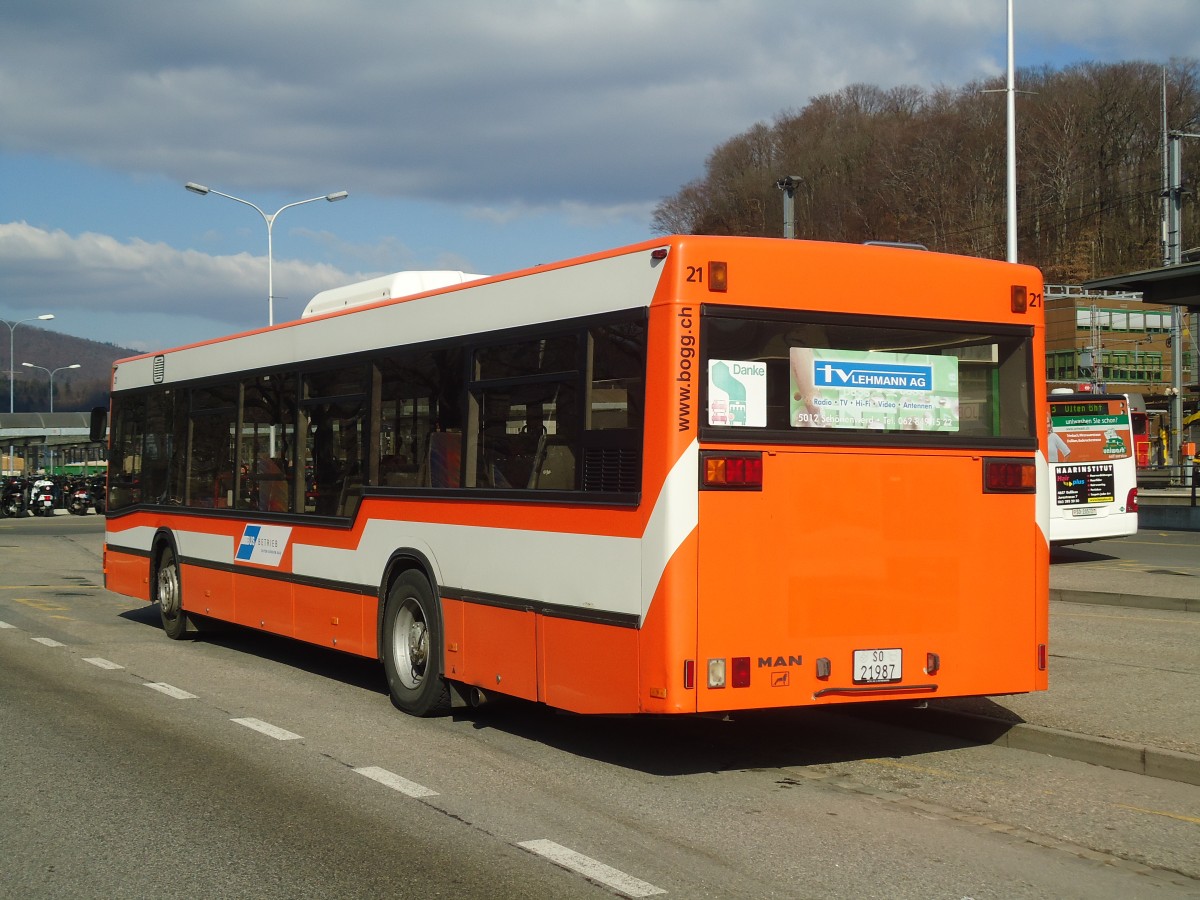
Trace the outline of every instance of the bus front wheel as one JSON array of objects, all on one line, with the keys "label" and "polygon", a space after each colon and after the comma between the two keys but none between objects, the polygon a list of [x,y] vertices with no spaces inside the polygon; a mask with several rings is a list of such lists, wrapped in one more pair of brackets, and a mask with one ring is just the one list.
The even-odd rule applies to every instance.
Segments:
[{"label": "bus front wheel", "polygon": [[441,673],[443,640],[440,610],[428,580],[418,571],[407,571],[396,578],[388,592],[383,624],[383,662],[393,705],[414,716],[427,716],[447,710],[450,704],[449,689]]}]

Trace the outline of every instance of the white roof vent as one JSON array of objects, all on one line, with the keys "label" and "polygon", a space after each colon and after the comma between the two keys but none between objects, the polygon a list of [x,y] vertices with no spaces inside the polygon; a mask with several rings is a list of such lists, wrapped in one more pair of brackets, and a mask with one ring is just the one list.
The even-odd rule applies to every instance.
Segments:
[{"label": "white roof vent", "polygon": [[305,318],[386,300],[413,295],[482,278],[486,276],[455,271],[405,271],[323,291],[316,294],[304,309],[301,318]]}]

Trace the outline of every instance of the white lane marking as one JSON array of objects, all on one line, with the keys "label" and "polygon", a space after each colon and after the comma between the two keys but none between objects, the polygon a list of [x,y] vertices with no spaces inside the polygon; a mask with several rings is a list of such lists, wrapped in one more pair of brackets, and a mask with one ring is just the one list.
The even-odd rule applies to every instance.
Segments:
[{"label": "white lane marking", "polygon": [[271,737],[280,740],[292,740],[301,739],[301,736],[288,731],[255,718],[235,718],[230,721],[232,721]]},{"label": "white lane marking", "polygon": [[145,686],[176,699],[197,699],[195,695],[166,683],[145,683]]},{"label": "white lane marking", "polygon": [[32,640],[48,647],[61,647],[65,646],[64,644],[52,639],[44,637],[34,637]]},{"label": "white lane marking", "polygon": [[520,847],[541,856],[562,867],[582,875],[590,880],[604,885],[628,897],[637,898],[665,894],[666,891],[549,840],[536,840],[518,843]]},{"label": "white lane marking", "polygon": [[116,663],[103,658],[96,657],[92,658],[85,658],[84,661],[99,668],[109,670],[114,670],[123,669],[124,667]]},{"label": "white lane marking", "polygon": [[0,629],[12,629],[16,627],[11,624],[6,622],[0,621]]},{"label": "white lane marking", "polygon": [[410,797],[416,798],[437,796],[437,792],[413,782],[380,767],[371,766],[355,768],[353,771]]}]

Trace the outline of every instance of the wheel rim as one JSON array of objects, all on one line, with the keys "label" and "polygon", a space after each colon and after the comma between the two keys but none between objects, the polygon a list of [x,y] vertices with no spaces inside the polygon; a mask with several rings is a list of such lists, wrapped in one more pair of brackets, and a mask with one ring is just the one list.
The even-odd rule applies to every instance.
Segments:
[{"label": "wheel rim", "polygon": [[409,597],[403,602],[397,612],[392,632],[393,656],[398,677],[406,688],[413,689],[420,687],[425,676],[429,650],[427,622],[421,605],[415,598]]},{"label": "wheel rim", "polygon": [[181,595],[178,574],[173,563],[160,567],[157,578],[157,592],[163,616],[172,619],[179,614],[181,607]]}]

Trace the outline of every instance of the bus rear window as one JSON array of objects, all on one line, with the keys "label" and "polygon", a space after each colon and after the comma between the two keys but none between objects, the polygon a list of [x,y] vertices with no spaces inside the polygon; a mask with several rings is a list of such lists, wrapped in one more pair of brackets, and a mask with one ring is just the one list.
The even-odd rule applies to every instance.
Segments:
[{"label": "bus rear window", "polygon": [[880,442],[892,444],[1032,446],[1036,438],[1030,401],[1032,329],[912,320],[706,308],[703,327],[705,435],[778,442]]}]

